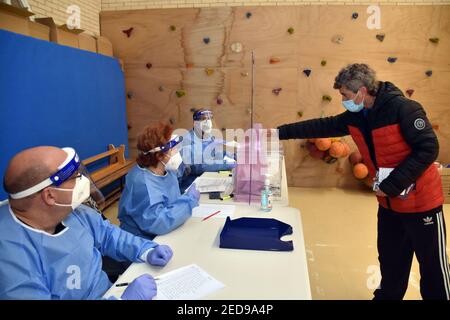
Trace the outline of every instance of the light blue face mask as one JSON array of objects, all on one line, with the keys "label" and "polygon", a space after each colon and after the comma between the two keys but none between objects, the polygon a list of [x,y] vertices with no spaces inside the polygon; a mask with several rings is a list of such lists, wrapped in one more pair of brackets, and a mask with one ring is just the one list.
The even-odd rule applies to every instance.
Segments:
[{"label": "light blue face mask", "polygon": [[354,100],[357,96],[359,94],[359,90],[358,92],[354,99],[352,100],[348,100],[342,101],[342,103],[345,108],[346,109],[351,112],[360,112],[364,107],[364,98],[360,104],[355,104]]}]

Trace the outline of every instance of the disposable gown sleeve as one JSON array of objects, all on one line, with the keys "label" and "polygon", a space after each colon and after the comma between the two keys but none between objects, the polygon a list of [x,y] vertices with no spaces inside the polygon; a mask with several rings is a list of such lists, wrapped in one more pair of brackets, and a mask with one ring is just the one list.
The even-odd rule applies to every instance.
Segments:
[{"label": "disposable gown sleeve", "polygon": [[141,230],[147,233],[159,235],[168,233],[183,224],[192,214],[192,209],[198,205],[197,201],[186,195],[181,195],[179,198],[169,205],[165,204],[164,201],[151,201],[149,205],[142,213],[142,214],[135,217],[135,221],[139,225]]},{"label": "disposable gown sleeve", "polygon": [[118,261],[144,262],[139,257],[147,250],[155,247],[158,245],[156,242],[139,237],[127,232],[112,224],[107,220],[103,220],[101,216],[96,212],[85,209],[84,214],[80,214],[85,221],[89,226],[94,237],[95,245],[98,248],[102,255],[108,256]]}]

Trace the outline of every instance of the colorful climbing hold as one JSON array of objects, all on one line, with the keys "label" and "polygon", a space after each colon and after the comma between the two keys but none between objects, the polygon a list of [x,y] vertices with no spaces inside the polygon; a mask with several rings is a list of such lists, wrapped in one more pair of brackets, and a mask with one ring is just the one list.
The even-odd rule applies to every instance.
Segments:
[{"label": "colorful climbing hold", "polygon": [[177,90],[176,93],[177,97],[180,98],[186,95],[186,94],[185,90]]},{"label": "colorful climbing hold", "polygon": [[390,63],[395,63],[396,62],[398,58],[396,57],[388,57],[387,61]]},{"label": "colorful climbing hold", "polygon": [[131,91],[127,92],[127,95],[128,99],[132,99],[133,97],[133,93],[134,92]]},{"label": "colorful climbing hold", "polygon": [[176,31],[176,26],[174,25],[172,25],[169,27],[170,31]]},{"label": "colorful climbing hold", "polygon": [[409,98],[410,97],[411,97],[414,92],[414,89],[407,89],[406,92]]},{"label": "colorful climbing hold", "polygon": [[147,70],[148,69],[152,68],[152,64],[151,63],[147,63],[146,66]]},{"label": "colorful climbing hold", "polygon": [[128,131],[129,130],[133,127],[129,124],[127,124]]},{"label": "colorful climbing hold", "polygon": [[280,62],[281,60],[279,58],[273,57],[270,59],[270,64],[275,64]]},{"label": "colorful climbing hold", "polygon": [[429,77],[431,77],[433,73],[433,71],[432,70],[428,70],[424,73]]},{"label": "colorful climbing hold", "polygon": [[194,113],[194,111],[195,113],[197,109],[193,107],[194,108],[190,108],[190,112]]},{"label": "colorful climbing hold", "polygon": [[203,41],[205,44],[209,44],[210,42],[210,38],[209,37],[205,37],[204,39],[203,37]]},{"label": "colorful climbing hold", "polygon": [[293,34],[294,32],[294,28],[293,27],[289,27],[287,30],[287,31],[289,34]]},{"label": "colorful climbing hold", "polygon": [[218,105],[220,105],[224,102],[223,101],[219,96],[216,101]]},{"label": "colorful climbing hold", "polygon": [[247,72],[243,71],[242,73],[241,71],[241,76],[245,77],[249,76],[249,72]]},{"label": "colorful climbing hold", "polygon": [[376,37],[380,42],[383,42],[385,38],[385,34],[383,33],[381,34],[377,34]]},{"label": "colorful climbing hold", "polygon": [[210,76],[214,73],[214,69],[210,68],[205,68],[205,73],[209,76]]},{"label": "colorful climbing hold", "polygon": [[231,50],[236,53],[237,53],[241,52],[243,47],[241,43],[237,42],[230,44],[230,46]]},{"label": "colorful climbing hold", "polygon": [[343,37],[342,35],[335,35],[334,37],[333,35],[332,42],[339,44],[341,44],[342,43],[344,38]]},{"label": "colorful climbing hold", "polygon": [[162,85],[160,85],[158,89],[159,89],[160,93],[161,92],[165,91],[165,87]]},{"label": "colorful climbing hold", "polygon": [[303,72],[307,77],[309,77],[312,71],[311,69],[304,69]]},{"label": "colorful climbing hold", "polygon": [[438,44],[439,42],[439,38],[437,37],[433,37],[435,38],[429,38],[429,41],[435,44]]},{"label": "colorful climbing hold", "polygon": [[301,117],[299,118],[303,117],[303,112],[302,111],[298,111],[297,113],[298,117]]},{"label": "colorful climbing hold", "polygon": [[252,13],[251,12],[247,12],[246,14],[246,18],[249,19],[252,17]]},{"label": "colorful climbing hold", "polygon": [[330,95],[323,95],[322,98],[323,101],[331,102],[332,98]]},{"label": "colorful climbing hold", "polygon": [[175,118],[171,117],[169,120],[169,123],[172,125],[174,125],[176,121]]},{"label": "colorful climbing hold", "polygon": [[191,68],[195,65],[193,63],[186,63],[186,68]]},{"label": "colorful climbing hold", "polygon": [[283,88],[276,88],[272,90],[272,93],[276,95],[277,97],[279,95],[282,89]]},{"label": "colorful climbing hold", "polygon": [[352,19],[357,19],[359,15],[357,12],[354,12],[352,15]]},{"label": "colorful climbing hold", "polygon": [[126,34],[128,38],[130,37],[132,32],[134,28],[132,27],[128,28],[130,29],[122,30],[122,32]]},{"label": "colorful climbing hold", "polygon": [[439,130],[439,125],[437,124],[432,124],[432,128],[435,130]]},{"label": "colorful climbing hold", "polygon": [[324,66],[328,63],[327,62],[326,60],[322,60],[321,63],[322,66]]}]

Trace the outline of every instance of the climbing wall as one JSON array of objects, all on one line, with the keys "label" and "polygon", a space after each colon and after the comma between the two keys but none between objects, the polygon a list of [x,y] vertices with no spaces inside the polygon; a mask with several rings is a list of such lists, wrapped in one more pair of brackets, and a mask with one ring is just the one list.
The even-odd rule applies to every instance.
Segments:
[{"label": "climbing wall", "polygon": [[[255,53],[256,68],[255,77],[256,84],[254,120],[268,127],[319,117],[335,115],[343,111],[340,94],[332,88],[334,78],[342,67],[353,62],[367,63],[376,70],[380,80],[390,81],[423,105],[437,133],[441,147],[439,160],[450,163],[450,6],[381,6],[381,29],[368,29],[367,22],[371,15],[365,6],[309,6],[271,7],[237,7],[116,11],[101,12],[101,33],[113,42],[114,55],[123,60],[125,69],[130,154],[136,155],[136,137],[145,126],[155,121],[171,122],[175,127],[191,128],[192,124],[192,107],[212,106],[218,128],[248,128],[250,124],[251,84],[251,50]],[[284,142],[288,179],[290,186],[354,186],[361,185],[351,176],[349,162],[345,159],[330,163],[312,158],[304,146],[304,140]],[[348,136],[344,141],[356,148]]]}]

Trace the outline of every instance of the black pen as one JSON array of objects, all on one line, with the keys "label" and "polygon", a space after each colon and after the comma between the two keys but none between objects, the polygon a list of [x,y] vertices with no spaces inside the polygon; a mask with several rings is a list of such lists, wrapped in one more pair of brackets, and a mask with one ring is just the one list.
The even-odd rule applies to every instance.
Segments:
[{"label": "black pen", "polygon": [[128,285],[130,284],[128,283],[120,283],[115,285],[117,287],[129,286]]},{"label": "black pen", "polygon": [[[126,282],[124,283],[119,283],[114,286],[118,287],[122,287],[127,286],[131,283]],[[156,281],[160,280],[160,278],[156,277],[154,277],[155,282]]]}]

